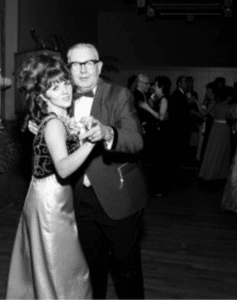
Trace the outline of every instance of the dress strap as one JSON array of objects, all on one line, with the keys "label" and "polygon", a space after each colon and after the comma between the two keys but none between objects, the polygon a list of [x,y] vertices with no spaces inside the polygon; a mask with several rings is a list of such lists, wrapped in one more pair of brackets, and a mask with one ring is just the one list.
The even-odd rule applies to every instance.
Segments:
[{"label": "dress strap", "polygon": [[39,129],[43,127],[43,125],[46,125],[48,121],[50,121],[52,119],[58,119],[58,118],[55,114],[51,114],[49,115],[43,119],[39,126]]}]

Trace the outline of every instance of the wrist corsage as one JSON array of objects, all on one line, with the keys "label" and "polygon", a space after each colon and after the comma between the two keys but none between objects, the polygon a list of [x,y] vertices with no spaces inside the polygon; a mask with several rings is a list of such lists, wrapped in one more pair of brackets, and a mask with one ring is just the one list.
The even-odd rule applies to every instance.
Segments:
[{"label": "wrist corsage", "polygon": [[77,120],[73,117],[71,118],[67,118],[65,121],[66,126],[70,134],[74,135],[78,135],[85,132],[86,131],[86,127],[85,124]]}]

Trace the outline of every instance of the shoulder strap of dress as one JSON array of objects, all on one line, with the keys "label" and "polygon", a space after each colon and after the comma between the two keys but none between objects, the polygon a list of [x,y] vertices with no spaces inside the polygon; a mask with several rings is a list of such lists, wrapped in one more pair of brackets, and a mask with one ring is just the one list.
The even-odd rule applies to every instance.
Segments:
[{"label": "shoulder strap of dress", "polygon": [[49,115],[43,119],[39,126],[39,129],[46,125],[49,120],[54,119],[58,119],[56,115],[52,114]]},{"label": "shoulder strap of dress", "polygon": [[167,96],[165,95],[164,95],[160,98],[160,102],[163,98],[166,98],[167,100]]}]

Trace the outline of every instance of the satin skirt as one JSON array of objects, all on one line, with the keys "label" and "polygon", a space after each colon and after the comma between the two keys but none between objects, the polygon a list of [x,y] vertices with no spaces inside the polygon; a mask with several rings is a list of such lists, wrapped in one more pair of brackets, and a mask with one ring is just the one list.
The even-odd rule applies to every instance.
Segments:
[{"label": "satin skirt", "polygon": [[205,180],[209,180],[226,179],[228,175],[231,161],[231,142],[230,129],[228,125],[223,122],[219,122],[216,120],[214,122],[210,132],[205,152],[202,160],[198,177],[202,178]]},{"label": "satin skirt", "polygon": [[44,179],[38,179],[32,178],[20,219],[13,249],[7,286],[6,299],[92,299],[88,268],[79,241],[74,212],[73,203],[72,189],[70,185],[60,185],[54,174]]}]

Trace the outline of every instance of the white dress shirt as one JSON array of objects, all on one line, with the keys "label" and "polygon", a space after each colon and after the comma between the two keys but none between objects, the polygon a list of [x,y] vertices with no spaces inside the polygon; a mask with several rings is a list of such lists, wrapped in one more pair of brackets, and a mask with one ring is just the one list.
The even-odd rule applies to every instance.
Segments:
[{"label": "white dress shirt", "polygon": [[[78,121],[83,117],[91,116],[90,115],[92,106],[94,98],[85,96],[83,96],[76,100],[75,99],[74,112],[74,116]],[[88,187],[91,186],[90,180],[89,179],[87,175],[86,174],[84,175],[83,184]],[[93,89],[94,94],[95,94],[96,88]]]},{"label": "white dress shirt", "polygon": [[82,97],[77,100],[75,100],[74,112],[74,116],[78,121],[83,117],[88,117],[90,115],[91,111],[91,109],[93,102],[94,99],[91,97],[82,96]]},{"label": "white dress shirt", "polygon": [[[91,112],[91,110],[94,99],[93,97],[83,96],[76,100],[75,99],[74,112],[74,116],[79,122],[82,117],[86,117],[90,116]],[[112,146],[114,137],[113,135],[113,131],[111,128],[112,132],[112,138],[108,141],[106,141],[105,140],[104,145],[107,150],[110,150]],[[86,174],[84,175],[83,184],[88,187],[91,186],[90,180],[89,179],[87,175]],[[94,96],[96,91],[96,86],[93,90]]]}]

